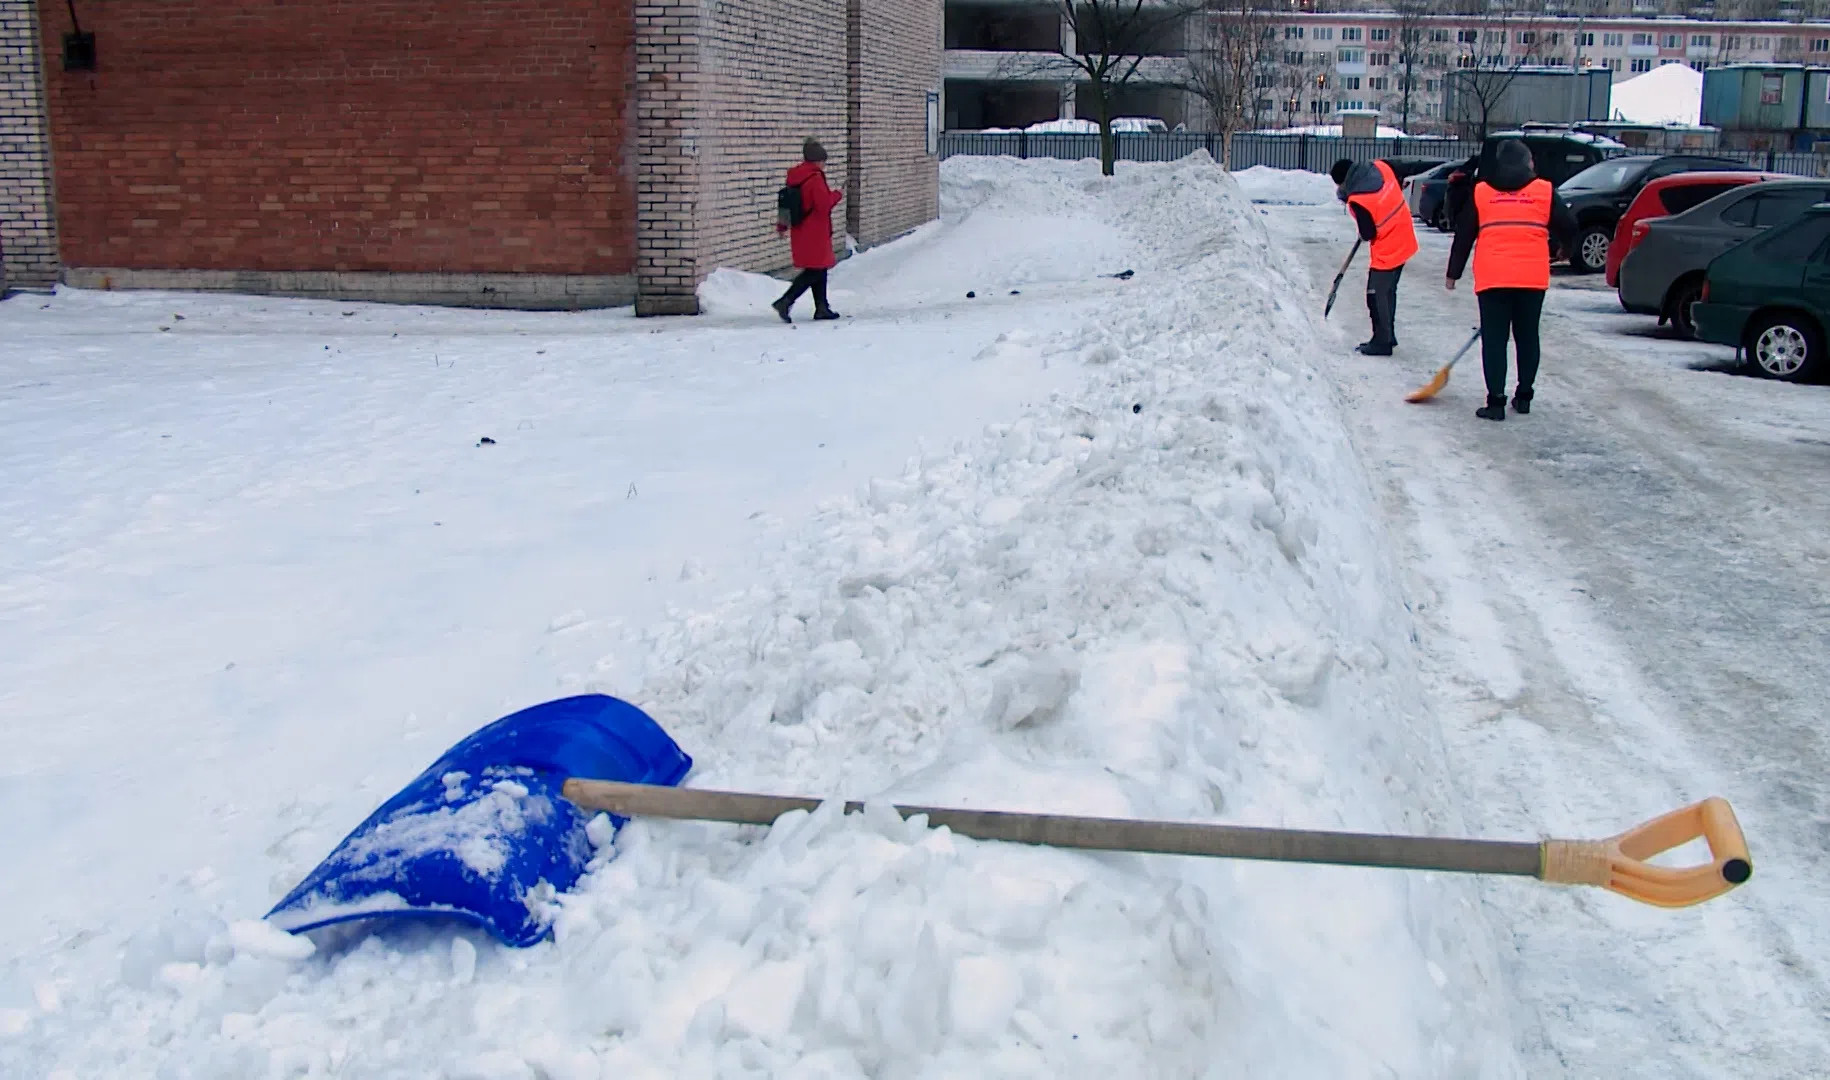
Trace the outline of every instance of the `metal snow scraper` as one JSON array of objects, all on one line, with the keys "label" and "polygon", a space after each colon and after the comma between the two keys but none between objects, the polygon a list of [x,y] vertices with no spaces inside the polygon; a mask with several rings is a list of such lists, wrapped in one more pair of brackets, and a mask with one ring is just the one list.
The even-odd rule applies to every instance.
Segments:
[{"label": "metal snow scraper", "polygon": [[1430,400],[1446,387],[1453,367],[1473,346],[1480,336],[1480,329],[1476,328],[1470,338],[1448,363],[1424,386],[1408,394],[1405,399],[1407,402],[1418,403]]},{"label": "metal snow scraper", "polygon": [[1351,263],[1363,243],[1363,239],[1357,237],[1354,245],[1335,276],[1325,304],[1324,319],[1328,318],[1335,303],[1340,286]]},{"label": "metal snow scraper", "polygon": [[652,785],[677,784],[691,768],[691,760],[654,721],[634,705],[603,695],[584,695],[541,704],[496,721],[459,742],[360,825],[265,917],[274,925],[296,933],[358,919],[416,917],[455,918],[478,924],[509,946],[528,946],[546,937],[549,928],[537,909],[542,899],[573,887],[594,854],[585,828],[594,815],[562,796],[562,786],[573,776],[618,779]]},{"label": "metal snow scraper", "polygon": [[[970,838],[1069,848],[1522,876],[1558,884],[1599,886],[1657,907],[1687,907],[1719,896],[1751,878],[1751,861],[1738,823],[1727,801],[1711,797],[1605,840],[1514,842],[1324,832],[923,807],[895,807],[901,817],[925,816],[930,826],[943,826]],[[571,779],[561,789],[577,805],[625,817],[650,816],[768,826],[788,810],[814,810],[820,803],[812,799]],[[1699,838],[1706,840],[1712,861],[1685,869],[1655,866],[1646,861]],[[862,810],[862,803],[848,802],[846,812]]]}]

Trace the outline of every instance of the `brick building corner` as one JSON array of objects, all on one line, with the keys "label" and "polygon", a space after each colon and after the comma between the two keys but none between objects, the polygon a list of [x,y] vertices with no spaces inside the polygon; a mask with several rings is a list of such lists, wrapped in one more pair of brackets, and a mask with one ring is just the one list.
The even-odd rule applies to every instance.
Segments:
[{"label": "brick building corner", "polygon": [[156,0],[116,0],[82,9],[83,29],[96,34],[95,70],[66,71],[60,58],[71,15],[62,0],[0,0],[0,239],[11,284],[176,288],[493,307],[568,308],[635,303],[639,314],[696,313],[696,286],[717,266],[770,273],[788,268],[788,245],[774,233],[774,192],[808,134],[829,146],[829,177],[847,187],[845,229],[864,247],[904,233],[938,214],[938,158],[928,153],[924,99],[941,88],[942,0],[512,0],[477,6],[454,0],[332,1],[251,9]]}]

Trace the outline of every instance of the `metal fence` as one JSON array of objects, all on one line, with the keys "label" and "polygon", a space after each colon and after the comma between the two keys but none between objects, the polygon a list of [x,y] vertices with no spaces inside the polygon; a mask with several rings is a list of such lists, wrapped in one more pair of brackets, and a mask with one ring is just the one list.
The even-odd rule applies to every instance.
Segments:
[{"label": "metal fence", "polygon": [[[1235,171],[1261,165],[1281,169],[1326,172],[1337,159],[1420,158],[1464,160],[1479,152],[1479,142],[1431,138],[1386,139],[1296,135],[1234,135],[1231,166]],[[940,140],[940,156],[1000,156],[1070,160],[1099,158],[1099,136],[1091,134],[944,132]],[[1222,137],[1214,133],[1115,133],[1118,161],[1167,163],[1202,151],[1221,161]],[[1796,152],[1681,149],[1669,153],[1726,158],[1771,172],[1810,177],[1830,177],[1830,155]],[[1612,156],[1660,151],[1616,149]]]}]

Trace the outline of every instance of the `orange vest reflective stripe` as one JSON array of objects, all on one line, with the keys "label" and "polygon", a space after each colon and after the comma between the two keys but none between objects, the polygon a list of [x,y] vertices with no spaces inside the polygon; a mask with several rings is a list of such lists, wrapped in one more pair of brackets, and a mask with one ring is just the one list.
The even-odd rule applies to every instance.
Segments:
[{"label": "orange vest reflective stripe", "polygon": [[1517,192],[1498,191],[1485,182],[1477,183],[1472,194],[1480,225],[1473,253],[1474,288],[1477,293],[1494,288],[1548,289],[1550,280],[1550,259],[1549,242],[1553,192],[1550,182],[1537,178]]},{"label": "orange vest reflective stripe", "polygon": [[1370,253],[1370,267],[1376,270],[1388,270],[1404,265],[1419,249],[1409,208],[1395,174],[1385,161],[1375,161],[1374,165],[1382,177],[1382,186],[1377,193],[1349,195],[1347,203],[1364,208],[1375,222],[1376,230]]}]

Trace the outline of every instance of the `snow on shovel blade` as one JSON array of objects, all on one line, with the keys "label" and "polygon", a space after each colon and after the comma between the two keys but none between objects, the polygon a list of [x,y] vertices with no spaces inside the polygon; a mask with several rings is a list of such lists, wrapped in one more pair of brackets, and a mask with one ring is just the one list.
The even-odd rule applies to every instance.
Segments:
[{"label": "snow on shovel blade", "polygon": [[461,741],[361,824],[265,917],[275,926],[296,933],[353,920],[386,917],[455,918],[479,924],[508,946],[524,947],[544,939],[550,928],[538,909],[542,897],[571,889],[594,854],[585,828],[592,815],[560,795],[568,776],[601,777],[665,786],[676,785],[691,768],[691,760],[654,721],[634,705],[603,695],[584,695],[541,704],[496,721]]}]

